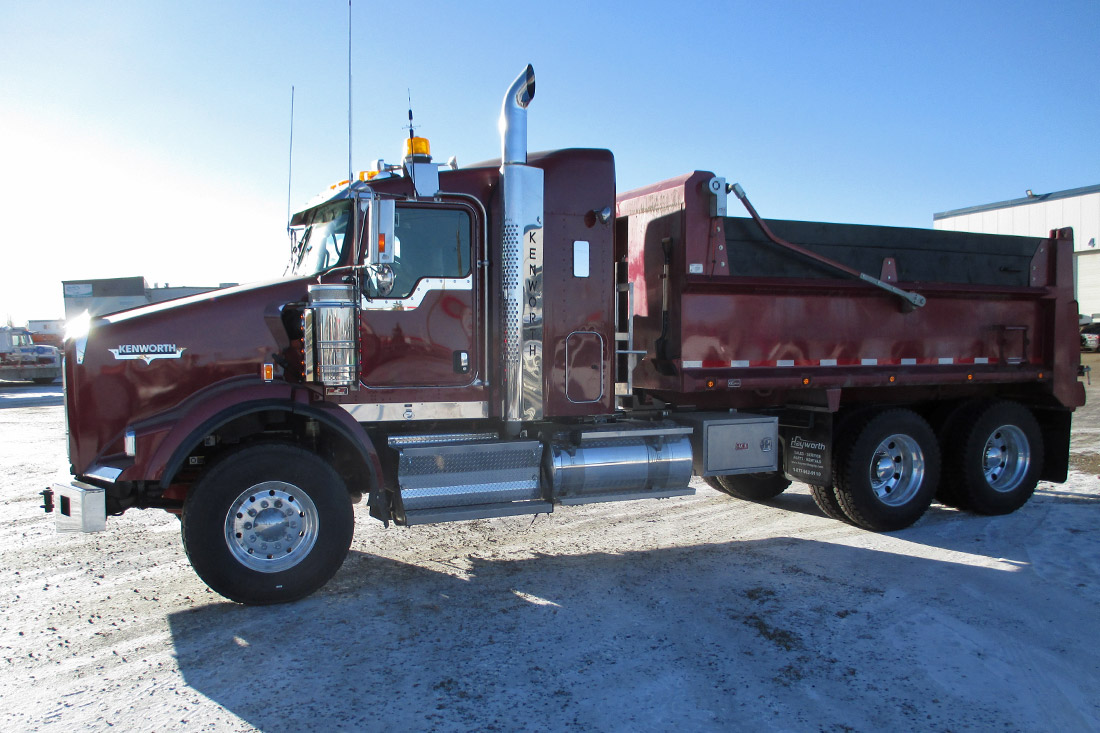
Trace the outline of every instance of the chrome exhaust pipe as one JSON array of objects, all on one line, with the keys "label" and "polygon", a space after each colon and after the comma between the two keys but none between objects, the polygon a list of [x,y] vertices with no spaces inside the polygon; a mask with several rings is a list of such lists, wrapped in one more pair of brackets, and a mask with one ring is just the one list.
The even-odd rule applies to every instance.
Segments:
[{"label": "chrome exhaust pipe", "polygon": [[535,94],[535,79],[533,67],[529,64],[510,86],[504,98],[499,123],[499,127],[502,140],[502,165],[527,163],[527,118],[526,111]]},{"label": "chrome exhaust pipe", "polygon": [[543,419],[543,182],[543,169],[527,166],[527,136],[526,111],[536,91],[533,67],[529,65],[510,86],[503,100],[500,122],[502,145],[502,162],[501,166],[503,209],[501,281],[503,296],[501,332],[503,336],[504,367],[502,412],[508,434],[513,437],[520,433],[520,422]]}]

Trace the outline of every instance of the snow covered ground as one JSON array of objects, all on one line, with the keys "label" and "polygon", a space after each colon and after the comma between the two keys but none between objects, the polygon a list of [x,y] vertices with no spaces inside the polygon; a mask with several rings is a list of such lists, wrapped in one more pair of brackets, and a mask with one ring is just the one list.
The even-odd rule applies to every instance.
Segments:
[{"label": "snow covered ground", "polygon": [[191,570],[181,550],[177,519],[158,511],[133,511],[109,520],[107,533],[58,536],[35,495],[67,468],[60,387],[26,389],[30,397],[0,401],[0,572],[0,727],[4,730],[502,730],[758,730],[829,731],[1100,730],[1100,379],[1075,420],[1071,479],[1064,485],[1043,484],[1025,508],[1007,517],[978,517],[936,505],[914,527],[891,534],[873,534],[824,518],[798,483],[769,506],[738,501],[698,484],[695,497],[565,508],[548,515],[385,530],[359,506],[352,554],[330,585],[298,604],[258,608],[235,605],[210,592]]}]

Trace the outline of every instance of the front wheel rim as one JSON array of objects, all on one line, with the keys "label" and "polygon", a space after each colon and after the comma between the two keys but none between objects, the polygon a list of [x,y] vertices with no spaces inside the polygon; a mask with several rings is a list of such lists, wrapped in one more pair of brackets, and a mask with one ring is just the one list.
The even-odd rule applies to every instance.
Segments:
[{"label": "front wheel rim", "polygon": [[1030,445],[1022,429],[1014,425],[1002,425],[991,432],[985,443],[982,456],[982,468],[986,483],[995,491],[1004,493],[1012,491],[1019,486],[1031,465]]},{"label": "front wheel rim", "polygon": [[924,456],[919,443],[909,435],[895,434],[882,439],[872,455],[869,467],[869,477],[872,490],[879,501],[886,505],[894,507],[906,505],[917,494],[924,480],[925,470]]},{"label": "front wheel rim", "polygon": [[249,569],[265,573],[275,573],[294,567],[307,557],[317,541],[319,530],[319,516],[317,508],[309,496],[297,486],[280,481],[267,481],[252,486],[241,493],[231,505],[225,520],[225,539],[233,558]]}]

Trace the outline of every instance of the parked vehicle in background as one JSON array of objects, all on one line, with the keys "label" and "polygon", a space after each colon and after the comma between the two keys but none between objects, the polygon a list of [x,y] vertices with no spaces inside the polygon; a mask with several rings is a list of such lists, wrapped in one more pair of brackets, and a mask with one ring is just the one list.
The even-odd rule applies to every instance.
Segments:
[{"label": "parked vehicle in background", "polygon": [[1088,351],[1100,351],[1100,323],[1093,323],[1083,326],[1080,331],[1081,337],[1081,349]]},{"label": "parked vehicle in background", "polygon": [[63,345],[63,340],[61,336],[52,333],[32,332],[30,334],[34,344],[52,346],[60,350]]},{"label": "parked vehicle in background", "polygon": [[0,328],[0,379],[15,381],[32,381],[39,384],[48,384],[60,377],[62,368],[60,352],[57,347],[46,344],[36,344],[31,333],[24,328],[5,326]]},{"label": "parked vehicle in background", "polygon": [[[761,219],[740,186],[703,170],[619,194],[610,150],[565,149],[528,155],[526,127],[535,78],[530,66],[511,85],[502,104],[502,159],[455,170],[432,163],[427,139],[410,137],[401,165],[379,163],[296,214],[288,279],[236,287],[95,318],[66,342],[66,403],[72,482],[56,485],[60,529],[94,531],[130,508],[160,508],[181,515],[183,546],[196,572],[214,591],[247,604],[299,599],[322,586],[342,564],[352,540],[354,502],[365,499],[371,516],[400,526],[546,512],[562,505],[685,495],[693,473],[732,497],[761,501],[775,497],[794,480],[806,482],[826,515],[872,531],[900,530],[920,518],[934,499],[984,514],[1007,514],[1027,502],[1039,480],[1066,481],[1072,410],[1082,404],[1071,229],[1041,238]],[[750,218],[729,217],[730,192],[745,206]]]}]

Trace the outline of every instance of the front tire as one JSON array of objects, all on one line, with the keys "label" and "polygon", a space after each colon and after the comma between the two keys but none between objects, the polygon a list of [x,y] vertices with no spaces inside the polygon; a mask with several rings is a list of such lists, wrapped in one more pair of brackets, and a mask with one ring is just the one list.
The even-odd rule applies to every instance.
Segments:
[{"label": "front tire", "polygon": [[834,483],[836,497],[845,515],[857,526],[873,531],[892,531],[908,527],[919,519],[930,505],[940,474],[940,453],[935,435],[926,421],[913,411],[906,409],[894,409],[881,412],[856,425],[853,440],[848,443],[834,465]]},{"label": "front tire", "polygon": [[228,454],[211,466],[191,490],[183,508],[182,533],[184,549],[196,573],[213,590],[230,599],[244,604],[259,605],[292,601],[307,596],[325,584],[341,566],[349,550],[354,527],[351,501],[345,483],[331,466],[312,453],[292,444],[266,443],[246,447]]}]

